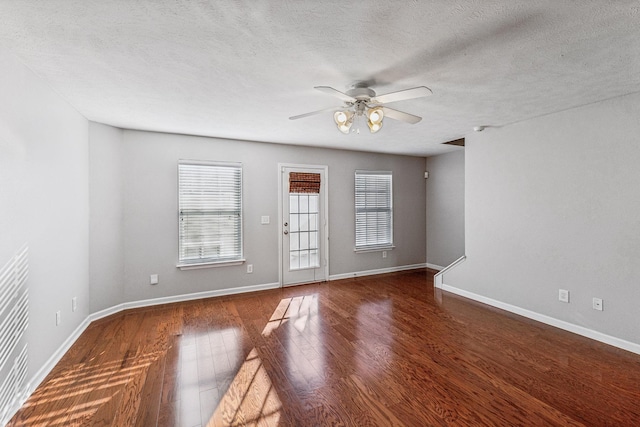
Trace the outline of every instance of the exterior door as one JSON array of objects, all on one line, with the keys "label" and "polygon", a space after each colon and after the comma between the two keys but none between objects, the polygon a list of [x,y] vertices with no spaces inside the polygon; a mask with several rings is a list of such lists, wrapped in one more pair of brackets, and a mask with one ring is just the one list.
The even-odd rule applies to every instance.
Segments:
[{"label": "exterior door", "polygon": [[283,286],[327,280],[327,257],[326,196],[326,167],[295,167],[281,166],[281,186],[282,212],[281,223],[282,247],[281,260],[282,270],[282,282]]}]

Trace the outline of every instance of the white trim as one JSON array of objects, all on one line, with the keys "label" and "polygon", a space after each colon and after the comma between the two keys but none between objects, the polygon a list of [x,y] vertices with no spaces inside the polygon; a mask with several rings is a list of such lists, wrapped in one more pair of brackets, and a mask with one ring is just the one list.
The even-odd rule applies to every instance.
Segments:
[{"label": "white trim", "polygon": [[462,256],[449,265],[442,269],[437,273],[434,276],[434,286],[435,288],[439,288],[441,289],[443,285],[443,280],[444,274],[466,260],[466,255],[462,255]]},{"label": "white trim", "polygon": [[88,316],[72,333],[32,377],[28,382],[26,386],[26,391],[23,396],[23,400],[19,402],[12,416],[21,408],[24,403],[52,370],[91,323],[90,316]]},{"label": "white trim", "polygon": [[379,246],[367,248],[367,247],[358,248],[354,248],[354,252],[357,253],[364,253],[375,252],[388,251],[392,250],[396,248],[397,247],[393,245],[389,245],[387,246]]},{"label": "white trim", "polygon": [[640,344],[634,343],[577,325],[532,311],[516,306],[480,295],[445,284],[442,284],[441,289],[448,292],[476,301],[540,322],[552,326],[616,347],[638,354],[640,354]]},{"label": "white trim", "polygon": [[428,263],[426,263],[426,267],[431,269],[440,271],[444,269],[445,267],[434,264]]},{"label": "white trim", "polygon": [[390,170],[372,170],[356,169],[354,174],[361,174],[382,175],[388,175],[392,176],[394,171]]},{"label": "white trim", "polygon": [[178,164],[194,165],[213,166],[234,167],[243,168],[243,162],[222,161],[212,160],[203,160],[183,159],[179,159]]},{"label": "white trim", "polygon": [[408,265],[376,269],[357,272],[337,274],[328,276],[330,281],[358,277],[381,274],[395,272],[424,268],[427,266],[424,262],[419,264]]},{"label": "white trim", "polygon": [[[324,196],[322,200],[323,210],[324,224],[320,224],[324,227],[323,249],[325,262],[324,265],[324,280],[329,280],[329,199],[328,193],[329,189],[329,171],[327,165],[300,164],[290,163],[278,163],[278,240],[278,275],[280,287],[287,286],[292,286],[299,283],[284,285],[283,256],[283,235],[282,231],[283,209],[283,176],[284,168],[305,169],[309,169],[322,170],[323,178],[324,183],[321,183],[324,190]],[[307,284],[312,282],[303,282]]]},{"label": "white trim", "polygon": [[126,309],[123,303],[116,305],[91,314],[88,317],[89,322],[91,322],[107,317],[111,315],[116,314]]},{"label": "white trim", "polygon": [[280,287],[284,288],[282,289],[287,288],[294,287],[303,285],[316,284],[325,282],[329,280],[330,279],[325,279],[327,280],[313,280],[301,282],[298,282],[290,284],[284,284]]},{"label": "white trim", "polygon": [[147,307],[158,305],[202,299],[244,293],[275,289],[280,287],[280,283],[268,283],[270,284],[252,285],[248,286],[207,291],[173,296],[126,302],[114,307],[89,315],[91,322],[113,314],[129,309]]},{"label": "white trim", "polygon": [[246,259],[237,259],[239,260],[221,261],[216,261],[206,262],[187,264],[178,264],[175,266],[181,270],[190,270],[197,269],[210,268],[241,265],[246,262]]}]

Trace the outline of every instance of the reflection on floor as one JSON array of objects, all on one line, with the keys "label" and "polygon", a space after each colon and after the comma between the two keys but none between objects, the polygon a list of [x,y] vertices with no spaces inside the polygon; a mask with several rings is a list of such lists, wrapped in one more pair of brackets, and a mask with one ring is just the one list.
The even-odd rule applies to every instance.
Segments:
[{"label": "reflection on floor", "polygon": [[289,426],[342,425],[346,426],[505,425],[633,425],[640,417],[640,356],[632,354],[443,292],[434,293],[432,271],[418,270],[132,310],[92,323],[8,425],[12,426],[67,426],[72,425],[131,426]]}]

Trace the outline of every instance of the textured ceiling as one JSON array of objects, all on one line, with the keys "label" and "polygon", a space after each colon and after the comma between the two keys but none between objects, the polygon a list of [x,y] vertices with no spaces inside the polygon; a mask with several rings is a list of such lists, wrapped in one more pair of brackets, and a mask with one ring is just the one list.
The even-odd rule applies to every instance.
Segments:
[{"label": "textured ceiling", "polygon": [[[373,1],[293,0],[211,1],[167,0],[132,1],[118,0],[0,0],[0,47],[13,53],[88,119],[120,127],[238,139],[418,155],[432,155],[456,149],[440,143],[466,136],[477,125],[499,126],[617,96],[640,91],[640,1],[503,0]],[[429,86],[434,93],[431,97],[397,102],[388,106],[424,117],[416,126],[389,120],[378,134],[370,134],[365,125],[360,134],[343,135],[336,129],[330,112],[292,122],[287,117],[342,104],[337,100],[312,88],[323,84],[343,91],[364,80],[379,94],[421,85]]]}]

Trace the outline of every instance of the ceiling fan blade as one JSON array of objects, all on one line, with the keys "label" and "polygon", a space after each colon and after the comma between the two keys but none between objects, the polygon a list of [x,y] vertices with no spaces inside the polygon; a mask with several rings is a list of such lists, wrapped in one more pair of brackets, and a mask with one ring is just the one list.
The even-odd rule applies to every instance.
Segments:
[{"label": "ceiling fan blade", "polygon": [[344,108],[342,107],[330,107],[332,108],[328,108],[311,112],[306,113],[290,117],[288,118],[291,120],[295,120],[323,113],[329,111],[334,111],[339,110]]},{"label": "ceiling fan blade", "polygon": [[432,91],[428,88],[424,86],[414,88],[398,91],[376,96],[370,101],[377,103],[387,103],[411,99],[421,97],[432,95]]},{"label": "ceiling fan blade", "polygon": [[422,118],[411,114],[383,106],[382,109],[384,113],[385,117],[391,118],[392,119],[406,122],[411,124],[415,124],[422,120]]},{"label": "ceiling fan blade", "polygon": [[325,93],[336,97],[344,101],[349,102],[356,102],[357,100],[351,96],[337,90],[331,87],[325,86],[318,86],[314,87],[314,88],[321,91]]}]

